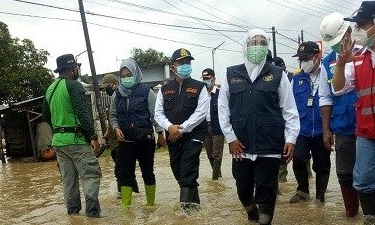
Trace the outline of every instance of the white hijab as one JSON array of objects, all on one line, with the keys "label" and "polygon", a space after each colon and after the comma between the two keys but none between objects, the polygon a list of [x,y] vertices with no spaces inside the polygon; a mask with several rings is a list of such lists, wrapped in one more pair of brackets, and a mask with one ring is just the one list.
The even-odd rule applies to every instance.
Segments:
[{"label": "white hijab", "polygon": [[260,35],[265,37],[267,41],[267,47],[269,44],[269,37],[266,32],[260,29],[255,28],[248,31],[244,38],[243,43],[244,63],[248,73],[250,79],[253,81],[255,80],[261,71],[264,66],[266,62],[266,56],[264,59],[260,64],[254,64],[249,61],[247,57],[247,46],[250,39],[257,35]]}]

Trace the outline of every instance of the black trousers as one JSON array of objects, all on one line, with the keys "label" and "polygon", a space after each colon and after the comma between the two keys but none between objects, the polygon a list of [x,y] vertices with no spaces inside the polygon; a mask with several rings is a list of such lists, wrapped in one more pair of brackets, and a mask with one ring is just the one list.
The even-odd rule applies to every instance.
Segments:
[{"label": "black trousers", "polygon": [[[248,206],[254,203],[260,204],[275,205],[278,187],[278,173],[280,165],[280,159],[276,158],[264,157],[259,157],[254,161],[247,159],[242,159],[242,161],[236,161],[234,158],[232,161],[232,172],[235,179],[236,180],[237,192],[239,199],[244,207]],[[255,198],[254,195],[254,187],[255,189]]]},{"label": "black trousers", "polygon": [[120,142],[119,148],[117,152],[117,176],[120,186],[131,186],[132,188],[135,178],[135,174],[136,160],[138,160],[142,175],[145,185],[155,185],[154,164],[154,157],[156,144],[154,139],[149,141],[124,142]]},{"label": "black trousers", "polygon": [[170,158],[170,165],[174,176],[181,188],[182,187],[196,187],[199,185],[197,181],[199,174],[199,163],[200,163],[199,159],[202,148],[202,143],[198,141],[194,141],[187,139],[182,139],[184,140],[179,140],[175,143],[168,143],[169,154]]}]

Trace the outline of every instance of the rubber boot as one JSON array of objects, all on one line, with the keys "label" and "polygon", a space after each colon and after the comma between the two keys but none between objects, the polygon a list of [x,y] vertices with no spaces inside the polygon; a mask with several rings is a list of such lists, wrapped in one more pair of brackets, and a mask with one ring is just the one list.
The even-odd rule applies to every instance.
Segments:
[{"label": "rubber boot", "polygon": [[287,182],[287,177],[286,179],[288,172],[287,167],[287,163],[286,165],[285,161],[282,161],[279,168],[278,179],[279,182],[283,183]]},{"label": "rubber boot", "polygon": [[316,174],[316,199],[323,203],[325,202],[325,195],[328,184],[330,174],[329,173],[325,173],[323,174]]},{"label": "rubber boot", "polygon": [[248,215],[248,220],[250,223],[253,222],[258,222],[259,218],[259,211],[258,206],[254,203],[249,206],[246,206],[245,209]]},{"label": "rubber boot", "polygon": [[341,184],[340,186],[344,202],[346,213],[346,217],[353,217],[357,215],[358,214],[359,206],[359,199],[357,191],[350,185],[348,184]]},{"label": "rubber boot", "polygon": [[274,213],[275,205],[267,204],[258,204],[259,208],[259,219],[258,221],[260,225],[271,225],[271,224],[273,217]]},{"label": "rubber boot", "polygon": [[121,194],[122,204],[123,208],[127,208],[126,209],[130,207],[131,203],[132,195],[132,187],[128,186],[122,186],[121,189]]},{"label": "rubber boot", "polygon": [[145,185],[145,189],[147,204],[149,206],[154,206],[155,202],[155,197],[156,185]]},{"label": "rubber boot", "polygon": [[209,158],[210,165],[213,170],[214,163],[214,159],[213,158]]},{"label": "rubber boot", "polygon": [[359,193],[359,196],[362,209],[364,217],[364,225],[375,225],[375,192],[371,193]]},{"label": "rubber boot", "polygon": [[218,180],[219,177],[221,177],[221,160],[214,160],[213,165],[212,180]]}]

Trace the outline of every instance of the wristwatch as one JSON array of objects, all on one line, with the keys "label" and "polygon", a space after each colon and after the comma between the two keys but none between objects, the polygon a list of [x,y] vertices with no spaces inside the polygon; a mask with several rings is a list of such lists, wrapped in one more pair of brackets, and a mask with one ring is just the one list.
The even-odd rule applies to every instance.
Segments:
[{"label": "wristwatch", "polygon": [[98,141],[98,135],[94,134],[96,135],[92,135],[90,138],[91,142],[93,140]]}]

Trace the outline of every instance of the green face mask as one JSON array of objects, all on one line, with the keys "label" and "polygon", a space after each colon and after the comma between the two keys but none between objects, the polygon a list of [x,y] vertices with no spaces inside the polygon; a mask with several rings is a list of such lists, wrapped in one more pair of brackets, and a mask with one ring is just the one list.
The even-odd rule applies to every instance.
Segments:
[{"label": "green face mask", "polygon": [[128,89],[132,88],[135,84],[135,77],[124,77],[126,78],[121,78],[120,81],[123,86]]},{"label": "green face mask", "polygon": [[341,40],[340,42],[332,46],[331,45],[331,49],[335,52],[338,53],[340,52]]},{"label": "green face mask", "polygon": [[267,46],[263,46],[258,45],[254,46],[249,46],[247,49],[247,57],[250,62],[254,64],[259,64],[264,60],[268,53],[268,48]]}]

